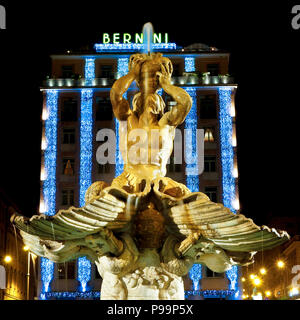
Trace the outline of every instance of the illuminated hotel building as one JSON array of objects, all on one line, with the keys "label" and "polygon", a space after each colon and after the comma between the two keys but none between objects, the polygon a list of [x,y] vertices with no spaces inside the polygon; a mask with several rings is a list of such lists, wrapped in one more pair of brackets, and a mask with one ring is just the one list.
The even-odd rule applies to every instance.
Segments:
[{"label": "illuminated hotel building", "polygon": [[[109,94],[114,81],[128,72],[128,63],[130,55],[140,51],[141,45],[134,43],[95,44],[93,52],[77,53],[68,51],[64,54],[52,55],[52,74],[43,84],[41,90],[43,94],[43,122],[40,212],[52,216],[60,209],[65,209],[71,206],[83,206],[85,192],[91,183],[100,180],[110,183],[114,177],[121,173],[123,166],[119,163],[118,128],[118,121],[114,119]],[[192,96],[193,106],[185,121],[179,128],[182,132],[189,128],[193,130],[192,139],[183,153],[195,155],[196,145],[196,129],[204,129],[205,140],[204,147],[204,172],[199,176],[186,175],[185,165],[176,163],[174,156],[169,160],[167,176],[188,186],[191,191],[200,191],[205,193],[215,202],[220,202],[236,213],[239,209],[237,171],[234,98],[237,87],[228,73],[229,53],[201,44],[196,44],[183,48],[173,43],[159,43],[153,44],[153,51],[161,52],[172,61],[174,69],[172,77],[172,83],[185,89]],[[101,286],[101,279],[95,267],[85,257],[75,261],[56,265],[43,257],[40,264],[39,285],[39,298],[44,299],[98,299]],[[240,296],[238,268],[235,267],[223,274],[217,274],[200,265],[195,265],[185,280],[186,299],[224,298],[229,299],[236,299]],[[99,165],[96,160],[96,150],[103,142],[96,140],[97,132],[104,128],[114,129],[116,133],[116,164]],[[160,92],[168,108],[172,107],[173,100],[161,90]],[[130,101],[138,89],[134,83],[127,92],[127,97]]]}]

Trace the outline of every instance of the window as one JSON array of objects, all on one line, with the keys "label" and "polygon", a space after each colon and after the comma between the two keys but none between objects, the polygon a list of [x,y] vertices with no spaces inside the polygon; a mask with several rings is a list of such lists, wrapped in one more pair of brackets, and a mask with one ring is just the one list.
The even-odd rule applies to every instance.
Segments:
[{"label": "window", "polygon": [[104,164],[98,164],[98,173],[100,174],[109,173],[110,171],[110,164],[108,163]]},{"label": "window", "polygon": [[172,76],[177,77],[181,76],[180,71],[180,64],[178,63],[173,63],[173,71]]},{"label": "window", "polygon": [[171,99],[168,99],[166,102],[166,106],[164,110],[164,113],[171,111],[173,107],[177,105],[177,102]]},{"label": "window", "polygon": [[98,269],[99,268],[95,267],[95,279],[101,279],[101,277],[98,271]]},{"label": "window", "polygon": [[212,128],[205,128],[204,131],[204,141],[207,142],[214,142],[214,129]]},{"label": "window", "polygon": [[73,261],[69,262],[63,263],[59,263],[57,264],[58,278],[61,279],[75,279],[75,262]]},{"label": "window", "polygon": [[[66,175],[73,175],[75,170],[75,162],[74,158],[63,158],[62,163],[62,174]],[[72,171],[72,174],[71,173]]]},{"label": "window", "polygon": [[110,98],[107,96],[99,96],[97,97],[96,98],[96,121],[103,121],[112,120],[112,104],[111,106]]},{"label": "window", "polygon": [[62,78],[70,78],[74,75],[73,66],[74,65],[63,65],[61,68]]},{"label": "window", "polygon": [[200,118],[205,119],[216,119],[216,99],[214,95],[204,95],[200,96]]},{"label": "window", "polygon": [[204,156],[204,172],[215,172],[216,170],[216,156]]},{"label": "window", "polygon": [[220,72],[219,64],[207,64],[207,72],[210,72],[210,75],[213,76],[218,76]]},{"label": "window", "polygon": [[224,273],[220,273],[214,272],[207,267],[205,267],[205,276],[208,278],[218,277],[221,278],[219,277],[223,278],[224,277]]},{"label": "window", "polygon": [[167,164],[167,171],[170,172],[181,172],[181,164],[176,164],[174,163],[175,161],[174,153],[172,153],[172,155],[170,157],[170,162],[171,163]]},{"label": "window", "polygon": [[65,144],[74,144],[75,142],[75,129],[73,128],[64,128],[63,130],[62,139],[62,143]]},{"label": "window", "polygon": [[70,206],[74,205],[74,190],[70,189],[66,189],[68,190],[62,190],[62,203],[60,203],[64,206]]},{"label": "window", "polygon": [[297,260],[296,249],[294,249],[290,254],[288,257],[289,262],[289,266],[290,265],[292,266],[297,265]]},{"label": "window", "polygon": [[112,65],[101,65],[100,68],[100,77],[103,78],[107,78],[112,79],[114,78],[113,67]]},{"label": "window", "polygon": [[205,194],[209,197],[212,202],[217,202],[217,187],[205,187]]},{"label": "window", "polygon": [[71,98],[65,98],[62,102],[61,117],[61,121],[77,121],[77,99]]}]

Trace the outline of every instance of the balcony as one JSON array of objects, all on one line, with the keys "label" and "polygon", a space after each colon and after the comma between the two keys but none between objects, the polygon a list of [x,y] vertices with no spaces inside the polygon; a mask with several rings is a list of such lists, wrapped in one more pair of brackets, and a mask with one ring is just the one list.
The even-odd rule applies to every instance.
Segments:
[{"label": "balcony", "polygon": [[70,88],[74,87],[78,88],[85,87],[111,87],[115,79],[103,78],[99,78],[91,79],[93,80],[83,78],[76,80],[77,79],[67,78],[50,78],[43,81],[43,87],[57,88],[64,87],[70,87]]},{"label": "balcony", "polygon": [[[111,87],[116,79],[106,78],[96,78],[91,80],[82,78],[77,80],[76,79],[66,78],[50,78],[43,81],[43,87],[48,88],[72,88],[95,87]],[[201,85],[210,86],[220,86],[234,84],[234,80],[233,77],[227,75],[211,76],[210,75],[200,76],[196,74],[187,74],[177,77],[172,77],[171,83],[178,86],[203,86]]]},{"label": "balcony", "polygon": [[227,75],[211,76],[210,75],[200,76],[196,74],[188,74],[178,77],[172,77],[171,83],[175,85],[214,85],[212,86],[219,85],[225,85],[234,84],[234,80],[233,77]]}]

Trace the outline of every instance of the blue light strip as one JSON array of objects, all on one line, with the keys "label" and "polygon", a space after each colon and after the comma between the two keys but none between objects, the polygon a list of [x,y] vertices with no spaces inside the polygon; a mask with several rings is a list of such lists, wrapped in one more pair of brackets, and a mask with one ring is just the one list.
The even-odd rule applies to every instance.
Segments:
[{"label": "blue light strip", "polygon": [[[229,208],[234,214],[236,211],[233,207],[233,201],[235,200],[236,192],[235,178],[233,176],[234,156],[234,152],[232,144],[232,133],[233,131],[232,118],[230,114],[231,101],[232,97],[232,89],[230,88],[223,87],[218,89],[219,101],[219,107],[220,109],[219,113],[220,133],[220,151],[221,155],[222,175],[223,202],[224,206]],[[231,269],[226,272],[226,275],[229,280],[229,289],[235,290],[235,294],[233,299],[239,299],[238,276],[238,267],[234,265]]]},{"label": "blue light strip", "polygon": [[[43,184],[43,194],[46,211],[45,212],[46,215],[53,216],[56,210],[56,173],[57,151],[57,135],[58,113],[58,97],[59,95],[57,90],[46,90],[46,106],[48,113],[48,117],[45,121],[45,137],[47,142],[47,146],[44,152],[44,166],[46,174],[46,178]],[[42,300],[44,298],[43,294],[50,291],[50,284],[53,278],[54,270],[54,263],[46,258],[41,258],[41,277],[42,285],[41,294],[40,296]]]},{"label": "blue light strip", "polygon": [[[80,129],[80,170],[79,193],[79,203],[80,207],[84,206],[85,202],[85,194],[88,188],[92,183],[92,156],[93,152],[92,147],[93,119],[93,90],[87,89],[81,89],[81,106]],[[91,277],[91,263],[86,257],[82,257],[78,259],[77,265],[78,269],[77,278],[80,283],[80,289],[82,292],[86,292],[87,284]]]},{"label": "blue light strip", "polygon": [[42,287],[40,295],[41,300],[45,300],[45,293],[51,292],[50,291],[50,284],[53,279],[54,275],[54,263],[48,259],[46,258],[41,258],[41,275]]},{"label": "blue light strip", "polygon": [[[186,184],[188,188],[189,188],[191,192],[199,192],[199,175],[193,175],[188,172],[193,172],[193,169],[197,169],[198,164],[197,157],[197,95],[196,88],[192,87],[188,87],[184,88],[188,93],[191,97],[193,102],[191,109],[187,116],[185,120],[185,129],[189,129],[185,131],[185,159],[187,163],[186,166]],[[192,159],[196,159],[193,162]]]},{"label": "blue light strip", "polygon": [[[184,88],[189,94],[193,101],[191,109],[188,115],[185,120],[185,129],[190,129],[185,131],[184,137],[185,141],[185,160],[195,157],[196,161],[196,164],[186,164],[186,184],[191,192],[199,192],[199,175],[190,175],[187,170],[196,169],[197,165],[197,111],[197,93],[195,88],[190,87]],[[195,290],[200,289],[200,281],[202,277],[202,268],[201,264],[194,264],[189,273],[190,278],[193,282],[193,286]]]},{"label": "blue light strip", "polygon": [[[144,44],[130,43],[121,43],[115,44],[109,43],[107,44],[95,44],[94,47],[95,51],[100,53],[103,52],[114,52],[123,51],[130,52],[143,51],[144,49]],[[175,43],[154,43],[156,44],[152,44],[152,47],[153,51],[160,50],[176,50],[177,47]]]},{"label": "blue light strip", "polygon": [[129,70],[128,67],[129,62],[129,58],[128,57],[118,58],[117,70],[118,78],[119,78],[127,74]]},{"label": "blue light strip", "polygon": [[49,117],[45,121],[45,137],[47,142],[47,146],[44,152],[44,165],[46,174],[46,178],[43,184],[43,193],[46,211],[45,212],[46,215],[53,216],[56,212],[56,181],[57,141],[58,105],[58,90],[46,90],[46,104],[48,112]]},{"label": "blue light strip", "polygon": [[91,263],[86,257],[82,257],[78,259],[77,268],[78,268],[77,275],[77,279],[80,283],[80,285],[79,290],[82,292],[86,292],[88,287],[87,286],[88,283],[91,279]]},{"label": "blue light strip", "polygon": [[195,58],[193,57],[185,57],[185,72],[195,72],[196,68],[195,70]]},{"label": "blue light strip", "polygon": [[93,148],[92,144],[93,134],[93,90],[89,89],[81,89],[81,98],[80,137],[80,166],[79,197],[79,203],[80,207],[84,206],[85,202],[85,194],[88,188],[92,183],[92,160]]},{"label": "blue light strip", "polygon": [[[44,294],[45,298],[47,299],[51,298],[67,300],[81,299],[99,299],[101,296],[101,292],[97,291],[89,291],[84,293],[80,292],[51,292]],[[205,298],[224,298],[233,296],[235,292],[232,290],[188,290],[186,291],[185,292],[185,298],[187,299],[191,296],[198,296],[196,295],[202,296]]]},{"label": "blue light strip", "polygon": [[185,298],[187,299],[191,296],[198,296],[196,295],[202,296],[205,298],[222,298],[231,297],[234,295],[234,291],[232,290],[187,290],[189,291],[185,291]]},{"label": "blue light strip", "polygon": [[193,290],[199,290],[200,288],[200,281],[202,277],[202,268],[201,264],[194,264],[190,270],[189,272],[189,276],[193,283]]},{"label": "blue light strip", "polygon": [[93,81],[95,78],[95,59],[93,58],[86,58],[85,63],[85,74],[86,86],[91,86],[93,85]]},{"label": "blue light strip", "polygon": [[233,129],[232,122],[232,118],[230,114],[231,100],[232,89],[230,88],[223,87],[218,89],[220,113],[219,112],[220,134],[220,150],[221,154],[222,176],[223,200],[224,206],[228,207],[232,212],[237,213],[233,207],[233,201],[235,200],[236,188],[235,183],[235,179],[233,176],[234,156],[234,152],[232,144],[232,135]]},{"label": "blue light strip", "polygon": [[99,291],[91,291],[87,292],[54,292],[46,293],[45,296],[47,299],[52,298],[54,298],[60,300],[60,299],[67,300],[72,300],[78,298],[81,300],[84,299],[100,299],[101,294],[100,293]]},{"label": "blue light strip", "polygon": [[[190,129],[185,131],[185,160],[193,158],[197,159],[197,126],[198,122],[197,111],[197,93],[196,88],[188,87],[184,88],[192,98],[192,106],[190,111],[185,120],[185,129]],[[186,184],[191,192],[199,192],[199,175],[191,175],[188,171],[192,169],[197,169],[197,165],[198,161],[196,161],[196,164],[186,164]],[[202,277],[202,264],[194,264],[189,272],[189,276],[193,283],[193,290],[200,290],[200,281]],[[195,57],[185,57],[185,72],[191,72],[195,71]]]},{"label": "blue light strip", "polygon": [[237,298],[238,298],[239,293],[238,282],[238,267],[236,265],[231,268],[231,269],[226,272],[226,275],[229,280],[229,289],[234,291],[235,292],[234,297]]},{"label": "blue light strip", "polygon": [[[115,123],[116,144],[115,165],[115,177],[119,176],[123,171],[124,169],[124,161],[123,161],[120,149],[119,125],[119,120],[115,118],[114,117]],[[118,58],[118,77],[122,77],[128,73],[128,68],[129,58]],[[127,92],[122,96],[126,99],[127,97]]]},{"label": "blue light strip", "polygon": [[[85,203],[85,194],[87,190],[92,183],[92,166],[93,144],[92,145],[93,138],[93,90],[89,89],[81,89],[81,94],[80,126],[80,167],[79,190],[79,204],[81,208]],[[91,262],[85,257],[78,258],[77,267],[77,278],[80,283],[79,291],[86,292],[87,288],[87,285],[91,278]],[[85,62],[85,78],[88,85],[92,84],[95,77],[95,59],[87,58]]]}]

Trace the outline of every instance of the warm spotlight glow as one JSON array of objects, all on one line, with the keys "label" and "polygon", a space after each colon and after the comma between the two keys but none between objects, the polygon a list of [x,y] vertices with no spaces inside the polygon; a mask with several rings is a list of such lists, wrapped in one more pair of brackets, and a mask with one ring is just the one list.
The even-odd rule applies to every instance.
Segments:
[{"label": "warm spotlight glow", "polygon": [[265,272],[267,272],[265,268],[261,268],[260,271],[260,273],[263,275],[267,273]]},{"label": "warm spotlight glow", "polygon": [[10,263],[12,261],[12,257],[8,255],[7,254],[4,258],[4,262],[6,263]]},{"label": "warm spotlight glow", "polygon": [[279,260],[277,263],[277,267],[280,268],[284,268],[285,264],[282,260]]},{"label": "warm spotlight glow", "polygon": [[237,139],[235,134],[233,134],[232,139],[232,146],[235,147],[237,146]]},{"label": "warm spotlight glow", "polygon": [[46,212],[46,208],[44,200],[41,199],[40,201],[39,212],[41,213],[45,213]]},{"label": "warm spotlight glow", "polygon": [[43,167],[41,168],[40,179],[41,181],[45,181],[46,179],[46,175],[45,168]]},{"label": "warm spotlight glow", "polygon": [[242,297],[242,299],[246,299],[248,296],[243,294]]},{"label": "warm spotlight glow", "polygon": [[245,282],[246,280],[243,276],[241,279],[242,282]]},{"label": "warm spotlight glow", "polygon": [[232,102],[231,105],[230,109],[230,113],[231,117],[235,117],[236,114],[235,109],[234,102]]},{"label": "warm spotlight glow", "polygon": [[47,141],[45,137],[42,138],[41,146],[41,150],[45,150],[47,147]]},{"label": "warm spotlight glow", "polygon": [[250,277],[251,280],[253,280],[257,277],[253,274],[251,274]]},{"label": "warm spotlight glow", "polygon": [[290,291],[290,296],[298,295],[299,293],[299,289],[297,287],[293,287]]},{"label": "warm spotlight glow", "polygon": [[238,171],[237,167],[234,167],[233,172],[233,176],[234,178],[238,178]]},{"label": "warm spotlight glow", "polygon": [[233,202],[232,204],[234,209],[237,210],[241,209],[240,208],[240,206],[239,199],[236,198]]},{"label": "warm spotlight glow", "polygon": [[49,115],[49,113],[46,107],[44,107],[42,113],[42,120],[44,120],[44,121],[48,119]]},{"label": "warm spotlight glow", "polygon": [[253,283],[255,286],[259,286],[261,284],[261,280],[259,278],[255,278],[253,279]]},{"label": "warm spotlight glow", "polygon": [[269,291],[265,291],[265,295],[268,297],[272,296],[271,295],[271,292]]},{"label": "warm spotlight glow", "polygon": [[23,248],[24,251],[28,251],[29,249],[29,247],[25,245]]}]

